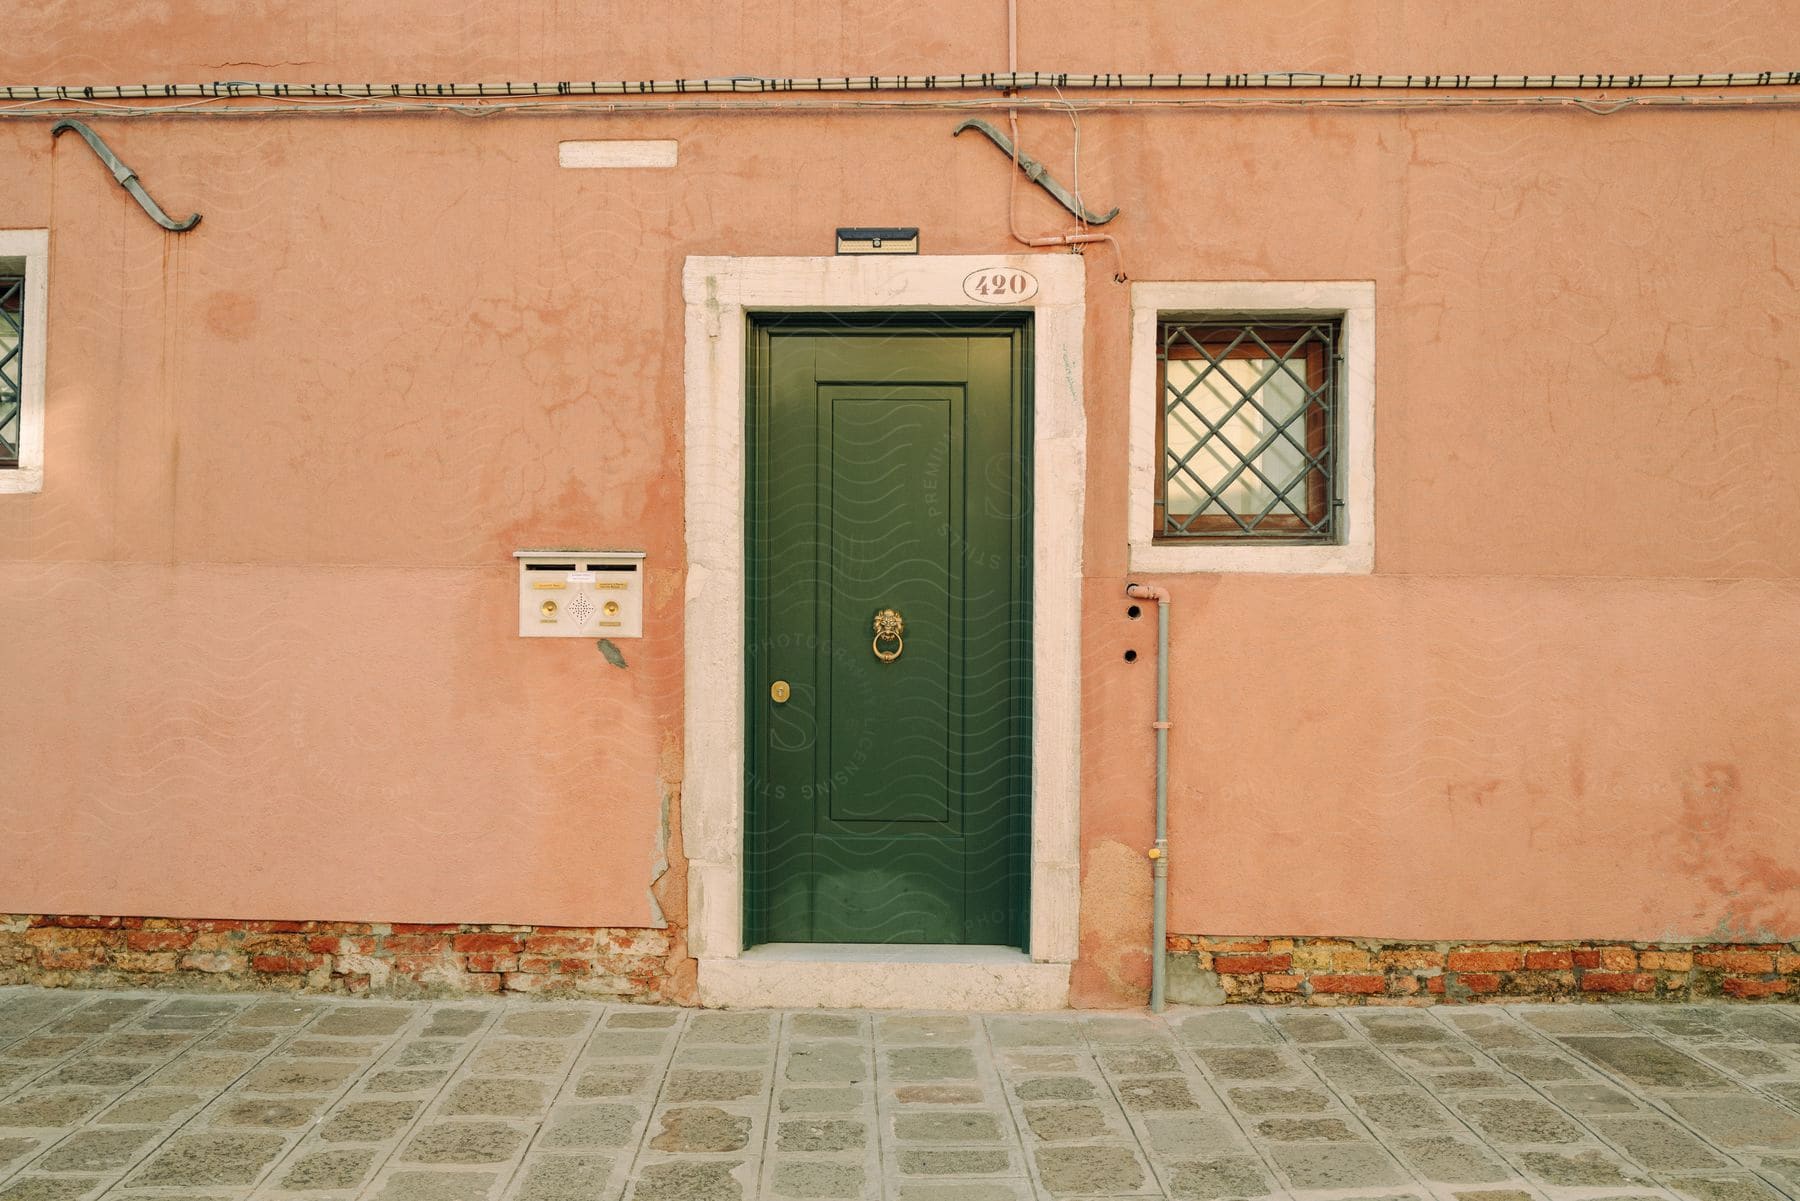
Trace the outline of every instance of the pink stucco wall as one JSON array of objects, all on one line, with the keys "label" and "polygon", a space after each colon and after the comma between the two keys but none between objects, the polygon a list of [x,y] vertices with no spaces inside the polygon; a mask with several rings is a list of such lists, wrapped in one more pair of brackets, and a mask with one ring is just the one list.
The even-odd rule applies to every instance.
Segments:
[{"label": "pink stucco wall", "polygon": [[[1007,251],[1005,166],[990,148],[951,141],[952,113],[850,115],[162,120],[95,122],[171,211],[206,213],[195,235],[165,237],[72,138],[52,148],[46,122],[0,122],[0,226],[52,229],[47,485],[40,496],[0,496],[1,910],[636,926],[658,920],[650,890],[680,772],[682,523],[680,266],[686,254],[821,254],[837,224],[917,223],[933,254]],[[1136,279],[1374,279],[1378,298],[1378,567],[1367,577],[1168,577],[1176,595],[1172,930],[1441,938],[1800,937],[1800,590],[1799,479],[1800,223],[1788,112],[1273,111],[1093,114],[1082,120],[1082,188],[1125,212],[1113,226]],[[234,4],[185,15],[90,2],[41,4],[8,16],[0,82],[574,78],[977,70],[1005,62],[1003,4],[657,5],[603,13],[556,5],[314,5],[251,20]],[[1565,2],[1137,4],[1021,1],[1021,64],[1083,70],[1743,70],[1800,63],[1800,28],[1783,3]],[[1084,978],[1094,991],[1132,987],[1148,923],[1149,721],[1149,625],[1124,620],[1127,295],[1098,255],[1089,269]],[[511,550],[557,543],[642,546],[650,555],[649,633],[619,672],[583,644],[513,635]],[[559,171],[556,142],[591,137],[679,139],[680,167],[656,172]],[[1062,171],[1071,147],[1066,117],[1027,115],[1031,151]],[[1057,210],[1022,188],[1023,223],[1053,229]]]}]

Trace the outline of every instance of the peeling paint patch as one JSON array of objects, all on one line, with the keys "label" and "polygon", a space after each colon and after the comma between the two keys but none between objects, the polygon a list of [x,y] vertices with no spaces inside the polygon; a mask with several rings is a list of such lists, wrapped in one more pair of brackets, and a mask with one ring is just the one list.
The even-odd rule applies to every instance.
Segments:
[{"label": "peeling paint patch", "polygon": [[661,790],[661,799],[651,876],[646,892],[653,917],[653,925],[658,928],[668,928],[667,916],[656,895],[657,886],[669,871],[668,848],[671,835],[671,812],[672,794],[665,785]]},{"label": "peeling paint patch", "polygon": [[1151,926],[1152,887],[1150,870],[1141,852],[1121,842],[1103,838],[1087,850],[1084,861],[1080,952],[1077,977],[1071,980],[1071,1002],[1079,1007],[1099,1008],[1141,1004],[1148,991],[1150,972],[1149,933]]}]

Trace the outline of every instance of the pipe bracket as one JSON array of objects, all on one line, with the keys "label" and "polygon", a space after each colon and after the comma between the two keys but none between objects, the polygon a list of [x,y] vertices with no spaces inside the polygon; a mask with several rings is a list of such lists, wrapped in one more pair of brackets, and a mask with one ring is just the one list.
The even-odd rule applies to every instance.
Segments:
[{"label": "pipe bracket", "polygon": [[189,231],[200,223],[202,215],[196,212],[179,222],[171,219],[143,187],[133,170],[119,159],[102,138],[83,122],[65,119],[57,122],[52,128],[53,139],[70,130],[77,132],[111,172],[119,184],[127,190],[144,210],[158,225],[171,232],[180,233]]},{"label": "pipe bracket", "polygon": [[984,134],[1016,164],[1028,180],[1044,189],[1066,209],[1089,225],[1103,225],[1116,217],[1121,210],[1117,207],[1104,214],[1093,214],[1078,199],[1051,176],[1044,164],[1018,151],[1010,139],[989,122],[973,117],[957,126],[952,136],[958,136],[965,130],[973,128]]}]

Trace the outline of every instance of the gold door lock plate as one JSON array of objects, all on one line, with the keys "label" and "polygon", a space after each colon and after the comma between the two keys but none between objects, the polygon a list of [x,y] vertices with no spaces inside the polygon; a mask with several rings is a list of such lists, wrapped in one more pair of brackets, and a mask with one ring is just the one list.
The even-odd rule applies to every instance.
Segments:
[{"label": "gold door lock plate", "polygon": [[775,703],[784,704],[791,698],[791,688],[788,682],[784,680],[777,680],[770,685],[770,697]]}]

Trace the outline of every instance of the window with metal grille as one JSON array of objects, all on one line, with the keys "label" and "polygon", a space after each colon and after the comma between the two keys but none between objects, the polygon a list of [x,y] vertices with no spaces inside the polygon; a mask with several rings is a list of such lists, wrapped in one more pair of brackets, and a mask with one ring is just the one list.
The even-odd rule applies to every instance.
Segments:
[{"label": "window with metal grille", "polygon": [[1158,381],[1156,541],[1220,539],[1315,544],[1340,542],[1341,518],[1337,463],[1340,428],[1341,321],[1260,316],[1251,318],[1162,321],[1158,327]]},{"label": "window with metal grille", "polygon": [[25,314],[23,274],[0,274],[0,469],[17,469],[20,464],[24,394]]},{"label": "window with metal grille", "polygon": [[41,492],[44,476],[44,432],[48,230],[0,229],[0,495]]}]

